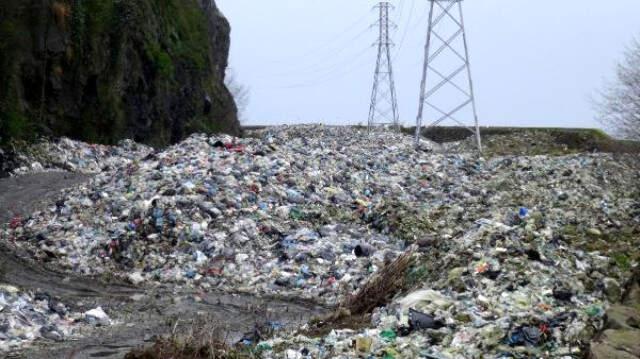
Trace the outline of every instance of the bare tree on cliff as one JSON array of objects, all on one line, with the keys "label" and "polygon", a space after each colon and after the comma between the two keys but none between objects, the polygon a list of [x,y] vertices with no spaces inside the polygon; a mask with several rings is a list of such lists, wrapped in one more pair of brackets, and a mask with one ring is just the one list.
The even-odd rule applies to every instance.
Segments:
[{"label": "bare tree on cliff", "polygon": [[622,62],[618,64],[616,71],[616,81],[608,86],[600,95],[600,100],[596,102],[596,107],[599,113],[599,119],[602,124],[617,132],[620,136],[630,139],[640,140],[640,41],[634,40],[631,45],[626,51]]},{"label": "bare tree on cliff", "polygon": [[225,78],[225,83],[235,100],[238,110],[238,117],[241,123],[246,120],[246,112],[250,97],[250,93],[249,88],[245,85],[241,84],[237,79],[236,73],[232,69],[228,69]]}]

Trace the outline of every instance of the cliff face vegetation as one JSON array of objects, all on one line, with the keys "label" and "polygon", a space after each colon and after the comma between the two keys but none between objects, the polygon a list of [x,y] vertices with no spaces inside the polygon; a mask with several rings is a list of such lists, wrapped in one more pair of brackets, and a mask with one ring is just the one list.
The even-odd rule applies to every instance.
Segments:
[{"label": "cliff face vegetation", "polygon": [[235,102],[224,84],[229,48],[229,25],[212,0],[0,0],[0,143],[13,139],[31,139],[37,136],[65,136],[90,142],[113,143],[125,137],[156,146],[161,146],[176,142],[193,132],[223,132],[238,134],[240,130]]}]

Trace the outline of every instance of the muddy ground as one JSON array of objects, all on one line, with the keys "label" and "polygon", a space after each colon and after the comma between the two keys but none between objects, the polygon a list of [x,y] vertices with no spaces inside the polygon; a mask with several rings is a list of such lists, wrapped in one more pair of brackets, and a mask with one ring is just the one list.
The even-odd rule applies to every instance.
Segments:
[{"label": "muddy ground", "polygon": [[[8,358],[60,358],[79,359],[102,358],[121,358],[132,349],[154,341],[156,336],[169,334],[174,331],[188,331],[195,322],[206,322],[217,330],[229,344],[234,344],[257,329],[262,331],[272,323],[276,326],[294,327],[305,323],[313,316],[323,314],[327,309],[308,302],[280,300],[272,298],[259,298],[248,295],[211,292],[207,293],[173,289],[168,287],[135,287],[123,282],[106,282],[100,279],[83,277],[58,271],[48,265],[30,260],[26,254],[15,252],[10,245],[1,244],[0,249],[0,283],[10,284],[35,293],[45,293],[62,301],[74,311],[82,312],[102,305],[116,325],[100,328],[84,328],[79,338],[57,343],[43,340],[37,342],[30,348],[9,354]],[[90,179],[86,176],[61,172],[48,172],[13,178],[0,179],[0,223],[5,223],[17,216],[27,216],[32,212],[55,203],[58,193],[63,189],[79,185]]]}]

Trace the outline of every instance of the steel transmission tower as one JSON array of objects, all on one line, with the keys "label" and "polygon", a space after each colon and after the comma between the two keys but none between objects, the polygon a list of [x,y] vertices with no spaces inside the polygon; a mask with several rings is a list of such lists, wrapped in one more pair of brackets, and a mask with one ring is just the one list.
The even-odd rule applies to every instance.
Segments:
[{"label": "steel transmission tower", "polygon": [[377,42],[378,52],[374,78],[368,122],[368,129],[370,130],[377,126],[393,126],[396,130],[399,125],[399,118],[397,100],[393,73],[391,53],[391,48],[393,44],[390,38],[389,28],[395,26],[391,22],[389,16],[389,11],[392,6],[389,2],[380,2],[375,8],[379,9],[379,19],[377,23],[379,26],[379,37]]},{"label": "steel transmission tower", "polygon": [[[462,0],[428,0],[430,4],[428,25],[422,78],[420,92],[420,99],[416,127],[415,140],[418,147],[421,134],[425,105],[429,107],[432,122],[425,127],[427,128],[438,125],[445,120],[449,119],[466,128],[474,134],[477,143],[478,151],[482,151],[481,139],[470,66],[468,47],[465,29],[462,5]],[[469,126],[453,116],[469,110],[469,105],[471,112],[467,117],[473,117],[474,127]],[[464,84],[460,86],[456,80],[464,76]],[[435,80],[431,81],[431,75],[435,75]]]}]

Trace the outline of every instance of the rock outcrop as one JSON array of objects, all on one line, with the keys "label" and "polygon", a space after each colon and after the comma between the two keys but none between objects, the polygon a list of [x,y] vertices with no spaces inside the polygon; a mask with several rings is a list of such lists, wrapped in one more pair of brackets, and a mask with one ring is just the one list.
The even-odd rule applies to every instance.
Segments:
[{"label": "rock outcrop", "polygon": [[65,136],[90,142],[113,143],[123,138],[158,146],[174,143],[194,132],[225,132],[236,135],[240,132],[236,106],[231,95],[223,82],[228,59],[230,26],[211,0],[0,0],[0,143],[12,139],[29,139],[38,135]]},{"label": "rock outcrop", "polygon": [[635,275],[632,279],[628,288],[626,297],[622,303],[614,305],[607,311],[607,321],[605,329],[590,345],[589,359],[636,359],[640,358],[640,269],[637,269]]}]

